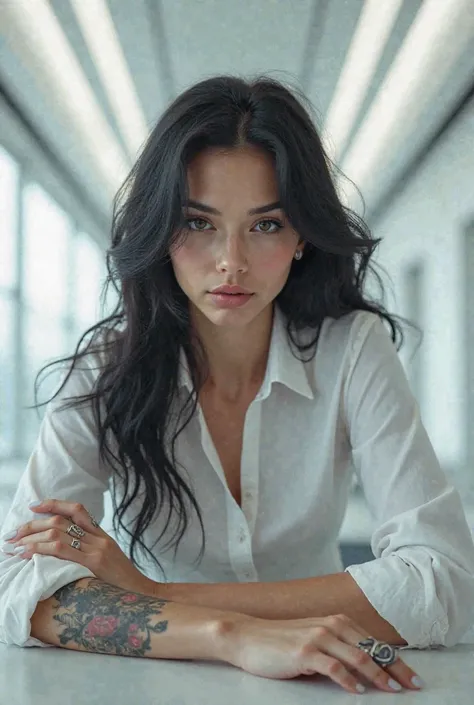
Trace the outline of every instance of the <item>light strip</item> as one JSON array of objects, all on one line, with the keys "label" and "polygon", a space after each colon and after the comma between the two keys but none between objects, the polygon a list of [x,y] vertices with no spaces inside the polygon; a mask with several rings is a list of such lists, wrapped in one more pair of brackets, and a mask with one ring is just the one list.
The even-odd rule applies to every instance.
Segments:
[{"label": "light strip", "polygon": [[379,173],[403,140],[409,137],[422,110],[436,95],[455,63],[474,37],[474,13],[472,9],[472,0],[425,0],[420,9],[382,85],[341,166],[343,172],[364,192],[379,178]]},{"label": "light strip", "polygon": [[135,160],[141,147],[146,139],[149,131],[146,122],[124,54],[115,29],[114,24],[105,0],[70,0],[90,53],[94,61],[103,86],[116,117],[120,129],[129,151],[131,158]]},{"label": "light strip", "polygon": [[399,13],[403,0],[392,0],[388,3],[377,0],[366,0],[362,10],[341,72],[327,114],[324,126],[328,152],[332,152],[332,158],[338,161],[372,80],[381,56]]},{"label": "light strip", "polygon": [[46,0],[35,0],[33,8],[31,0],[16,0],[2,5],[2,14],[5,36],[35,79],[39,88],[43,90],[53,110],[57,112],[66,130],[73,130],[112,197],[130,169],[130,164],[104,116],[86,77],[54,13]]}]

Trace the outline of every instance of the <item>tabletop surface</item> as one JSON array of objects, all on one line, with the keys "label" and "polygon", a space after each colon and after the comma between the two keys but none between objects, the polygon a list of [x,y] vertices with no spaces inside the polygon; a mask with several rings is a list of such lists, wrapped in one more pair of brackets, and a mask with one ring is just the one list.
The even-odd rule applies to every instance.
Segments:
[{"label": "tabletop surface", "polygon": [[311,676],[288,680],[273,680],[254,676],[223,662],[151,659],[115,656],[74,651],[60,648],[22,648],[0,644],[0,701],[2,705],[62,705],[70,699],[77,705],[129,705],[134,702],[143,705],[240,705],[273,705],[278,704],[305,705],[367,702],[388,704],[393,702],[426,703],[433,705],[466,705],[474,703],[474,644],[460,644],[449,649],[431,650],[403,650],[403,658],[426,682],[426,689],[417,692],[405,690],[398,694],[385,693],[370,686],[363,695],[352,695],[328,679]]}]

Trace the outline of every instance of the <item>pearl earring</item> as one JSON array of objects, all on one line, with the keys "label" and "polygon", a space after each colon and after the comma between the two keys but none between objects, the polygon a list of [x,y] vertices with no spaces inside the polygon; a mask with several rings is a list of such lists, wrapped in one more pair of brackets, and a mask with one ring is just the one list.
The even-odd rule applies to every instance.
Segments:
[{"label": "pearl earring", "polygon": [[294,257],[296,260],[300,260],[302,258],[303,254],[304,253],[300,250],[297,250],[294,256]]}]

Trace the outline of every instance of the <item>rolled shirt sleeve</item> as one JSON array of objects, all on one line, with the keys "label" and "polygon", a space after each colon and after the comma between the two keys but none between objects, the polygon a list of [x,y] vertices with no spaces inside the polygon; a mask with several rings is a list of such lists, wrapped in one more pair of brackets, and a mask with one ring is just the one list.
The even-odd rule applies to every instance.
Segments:
[{"label": "rolled shirt sleeve", "polygon": [[474,622],[474,544],[458,491],[448,483],[421,420],[418,405],[412,394],[402,365],[387,329],[376,314],[368,313],[361,316],[352,347],[344,391],[344,405],[355,470],[363,490],[376,527],[371,539],[371,547],[376,560],[346,568],[377,612],[394,627],[407,643],[407,648],[430,648],[456,645]]},{"label": "rolled shirt sleeve", "polygon": [[[58,410],[66,397],[89,393],[92,388],[95,372],[81,360],[81,370],[75,370],[58,397],[48,404],[40,429],[38,438],[1,529],[2,537],[26,522],[44,515],[35,514],[27,507],[31,502],[52,498],[82,503],[100,524],[104,515],[104,492],[108,490],[109,471],[100,461],[92,409],[89,405],[71,409]],[[16,556],[9,556],[0,552],[0,641],[10,645],[47,647],[51,646],[31,636],[31,617],[39,601],[45,600],[61,587],[78,579],[95,575],[90,570],[79,564],[52,556],[35,555],[29,560]]]}]

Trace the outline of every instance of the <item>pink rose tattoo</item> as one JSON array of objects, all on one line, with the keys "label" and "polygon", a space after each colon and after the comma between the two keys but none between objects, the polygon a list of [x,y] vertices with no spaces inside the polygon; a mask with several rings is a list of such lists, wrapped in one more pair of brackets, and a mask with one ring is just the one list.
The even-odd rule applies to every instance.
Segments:
[{"label": "pink rose tattoo", "polygon": [[119,619],[115,618],[116,617],[96,616],[89,624],[84,631],[84,635],[87,637],[107,637],[112,635],[115,631],[119,623]]},{"label": "pink rose tattoo", "polygon": [[157,621],[166,606],[167,600],[129,592],[96,579],[91,579],[86,585],[78,586],[74,583],[67,584],[54,594],[53,619],[60,623],[64,628],[59,637],[61,645],[75,644],[96,652],[132,656],[145,656],[151,649],[151,634],[165,633],[168,628],[168,620]]}]

